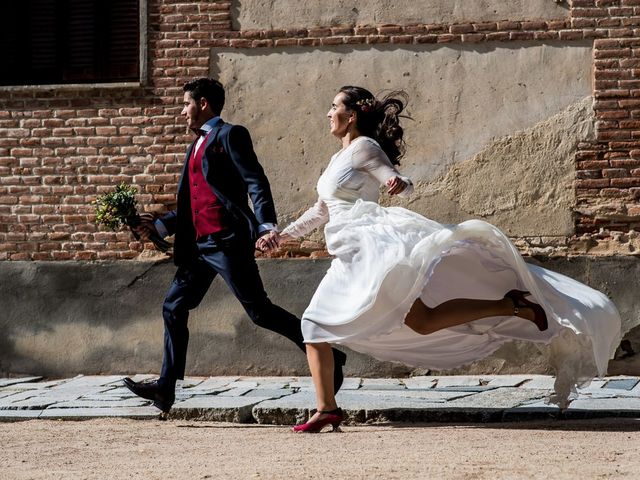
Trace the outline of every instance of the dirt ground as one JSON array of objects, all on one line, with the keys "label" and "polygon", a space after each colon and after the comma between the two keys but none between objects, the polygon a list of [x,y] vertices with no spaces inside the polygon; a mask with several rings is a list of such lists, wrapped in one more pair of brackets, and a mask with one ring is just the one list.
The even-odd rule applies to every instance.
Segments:
[{"label": "dirt ground", "polygon": [[538,478],[567,479],[638,478],[640,470],[640,419],[618,419],[477,425],[409,424],[367,425],[343,427],[343,433],[293,434],[285,427],[177,421],[99,419],[87,421],[52,421],[36,420],[0,424],[0,479],[7,479],[236,479],[296,479],[300,478],[397,479],[520,479]]}]

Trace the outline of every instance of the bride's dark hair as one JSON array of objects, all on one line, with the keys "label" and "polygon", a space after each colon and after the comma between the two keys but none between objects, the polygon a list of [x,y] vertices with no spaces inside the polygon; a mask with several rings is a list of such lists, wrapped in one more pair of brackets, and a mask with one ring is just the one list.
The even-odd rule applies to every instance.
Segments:
[{"label": "bride's dark hair", "polygon": [[356,127],[361,134],[372,138],[378,142],[385,153],[393,164],[398,166],[400,158],[404,155],[406,147],[403,138],[404,132],[398,121],[409,97],[404,91],[393,91],[384,96],[381,100],[376,99],[371,92],[361,87],[353,86],[344,86],[338,91],[344,94],[343,102],[348,109],[355,110],[358,114],[356,118]]}]

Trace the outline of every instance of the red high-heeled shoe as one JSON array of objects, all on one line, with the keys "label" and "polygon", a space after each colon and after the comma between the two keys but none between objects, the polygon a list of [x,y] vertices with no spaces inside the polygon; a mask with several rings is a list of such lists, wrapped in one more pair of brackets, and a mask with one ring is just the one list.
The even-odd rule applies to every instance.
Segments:
[{"label": "red high-heeled shoe", "polygon": [[505,298],[509,298],[513,302],[514,308],[514,313],[517,317],[520,308],[530,308],[534,313],[534,317],[533,322],[541,332],[548,329],[548,323],[546,314],[544,310],[541,306],[526,299],[525,296],[530,294],[530,292],[517,290],[513,289],[505,294]]},{"label": "red high-heeled shoe", "polygon": [[292,431],[295,433],[319,433],[325,426],[330,425],[332,426],[332,432],[339,432],[341,431],[339,427],[344,419],[344,413],[340,408],[328,411],[317,411],[320,413],[325,415],[324,417],[312,422],[307,422],[303,424],[292,427]]}]

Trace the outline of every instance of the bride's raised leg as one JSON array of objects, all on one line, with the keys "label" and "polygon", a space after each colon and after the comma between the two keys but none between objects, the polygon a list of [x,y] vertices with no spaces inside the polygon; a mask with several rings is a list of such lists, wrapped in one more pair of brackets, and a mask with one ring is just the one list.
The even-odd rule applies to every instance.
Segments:
[{"label": "bride's raised leg", "polygon": [[[418,333],[424,335],[432,333],[445,328],[463,324],[486,317],[515,315],[519,317],[530,321],[536,324],[540,330],[546,330],[546,314],[542,320],[540,315],[545,313],[539,305],[529,302],[525,304],[521,297],[514,299],[511,295],[498,300],[488,300],[466,299],[462,298],[449,300],[433,308],[424,304],[420,298],[416,299],[405,319],[405,324]],[[535,307],[542,312],[536,313]]]}]

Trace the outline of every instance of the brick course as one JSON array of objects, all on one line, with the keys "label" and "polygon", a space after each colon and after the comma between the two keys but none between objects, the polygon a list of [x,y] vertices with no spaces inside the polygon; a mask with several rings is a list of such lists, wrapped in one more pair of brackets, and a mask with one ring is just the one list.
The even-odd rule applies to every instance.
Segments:
[{"label": "brick course", "polygon": [[640,0],[569,0],[570,18],[546,21],[534,19],[507,19],[496,22],[473,22],[460,24],[312,26],[308,28],[232,31],[230,1],[190,2],[171,0],[149,0],[148,55],[149,85],[117,88],[110,86],[44,88],[20,87],[0,89],[0,260],[86,260],[135,258],[144,247],[126,232],[102,232],[94,224],[92,200],[121,181],[134,183],[139,189],[141,202],[151,211],[163,211],[173,203],[184,150],[191,139],[179,117],[183,82],[208,73],[211,47],[257,48],[302,47],[348,44],[434,44],[527,41],[569,42],[587,39],[594,41],[594,107],[597,121],[595,142],[579,142],[575,160],[576,180],[575,226],[578,234],[595,233],[602,229],[627,231],[640,228],[640,209],[637,205],[640,192]]}]

